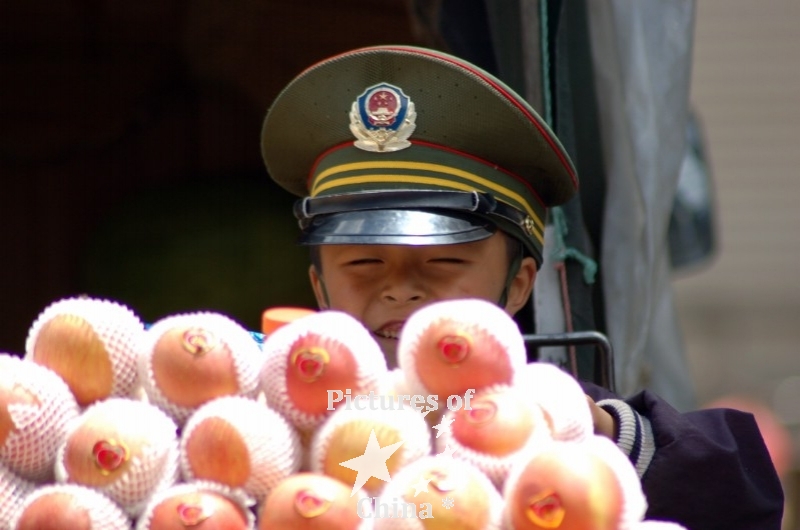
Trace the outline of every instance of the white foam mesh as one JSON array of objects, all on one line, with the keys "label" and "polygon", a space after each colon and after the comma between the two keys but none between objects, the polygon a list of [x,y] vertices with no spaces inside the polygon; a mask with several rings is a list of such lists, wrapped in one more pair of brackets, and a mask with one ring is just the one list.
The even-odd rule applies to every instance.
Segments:
[{"label": "white foam mesh", "polygon": [[[517,487],[522,473],[530,461],[537,456],[550,450],[555,446],[562,444],[596,456],[606,463],[615,475],[620,486],[622,497],[622,506],[619,525],[616,530],[636,530],[643,519],[647,509],[647,502],[639,479],[635,469],[627,457],[616,445],[612,440],[600,435],[592,435],[591,437],[578,441],[553,441],[549,444],[533,445],[529,451],[521,455],[510,471],[502,491],[504,499],[508,499],[512,491]],[[504,523],[511,527],[509,512],[507,508],[504,512]]]},{"label": "white foam mesh", "polygon": [[9,530],[13,528],[10,524],[11,519],[21,507],[25,497],[33,491],[36,486],[32,483],[23,479],[6,467],[0,464],[0,530]]},{"label": "white foam mesh", "polygon": [[624,505],[619,530],[633,530],[644,518],[647,508],[647,503],[638,474],[628,457],[612,440],[600,435],[593,435],[585,441],[592,452],[602,458],[612,469],[620,484],[624,501]]},{"label": "white foam mesh", "polygon": [[89,515],[91,530],[130,530],[132,521],[116,503],[99,491],[76,484],[52,484],[50,485],[42,486],[35,490],[26,497],[12,524],[9,528],[14,528],[26,510],[36,501],[44,497],[57,494],[63,494],[71,497],[73,505],[82,509]]},{"label": "white foam mesh", "polygon": [[138,375],[136,363],[136,344],[144,330],[144,326],[140,318],[127,306],[110,300],[91,298],[69,298],[54,302],[45,308],[36,319],[29,330],[26,342],[26,359],[32,359],[37,338],[43,326],[55,317],[61,315],[75,315],[86,320],[103,343],[111,363],[113,375],[113,383],[110,396],[130,396],[138,384]]},{"label": "white foam mesh", "polygon": [[385,358],[378,344],[363,325],[353,317],[343,312],[329,310],[314,313],[291,322],[276,330],[265,340],[262,348],[266,358],[260,377],[261,385],[270,406],[282,414],[298,429],[308,431],[315,429],[327,418],[332,411],[318,414],[310,414],[297,408],[287,393],[286,375],[287,367],[292,353],[291,347],[299,338],[312,334],[338,342],[343,345],[354,355],[357,366],[356,382],[351,389],[351,395],[368,394],[371,390],[379,393],[381,380],[388,371]]},{"label": "white foam mesh", "polygon": [[184,479],[192,481],[196,478],[186,451],[187,444],[198,425],[210,418],[220,418],[232,426],[241,437],[247,448],[250,460],[250,475],[242,489],[260,501],[280,481],[299,470],[302,457],[299,436],[292,426],[279,414],[265,405],[259,403],[252,399],[236,396],[216,398],[201,407],[190,417],[181,436],[181,468]]},{"label": "white foam mesh", "polygon": [[437,393],[433,389],[429,389],[423,384],[416,367],[416,357],[420,341],[424,333],[435,329],[435,324],[439,321],[449,321],[461,324],[465,327],[482,330],[495,338],[507,354],[513,375],[527,363],[527,355],[523,339],[518,327],[511,317],[496,305],[484,300],[474,299],[460,299],[436,302],[418,310],[411,315],[404,326],[398,344],[398,365],[403,371],[410,390],[417,395],[428,395]]},{"label": "white foam mesh", "polygon": [[141,341],[137,344],[139,377],[149,401],[163,410],[173,418],[180,427],[198,407],[185,407],[170,401],[159,389],[154,378],[151,360],[157,342],[169,329],[178,328],[197,327],[209,331],[220,341],[228,345],[237,377],[239,390],[238,395],[255,398],[258,393],[259,374],[264,361],[261,349],[248,331],[237,322],[222,314],[213,312],[196,312],[168,316],[156,322],[141,335]]},{"label": "white foam mesh", "polygon": [[532,402],[539,404],[552,423],[553,438],[557,440],[570,441],[579,441],[594,435],[594,426],[590,407],[585,394],[579,383],[569,374],[552,364],[537,362],[532,362],[523,367],[517,375],[514,384]]},{"label": "white foam mesh", "polygon": [[390,395],[394,396],[409,395],[413,394],[406,379],[404,371],[398,367],[389,371],[383,376],[379,382],[380,391],[381,395]]},{"label": "white foam mesh", "polygon": [[[67,443],[73,433],[88,422],[110,426],[99,435],[97,442],[112,433],[116,439],[131,446],[130,441],[146,434],[146,442],[143,446],[140,454],[131,454],[128,470],[109,485],[95,488],[115,501],[133,518],[138,515],[151,495],[174,484],[179,479],[179,447],[176,424],[162,411],[149,403],[123,398],[113,398],[93,404],[70,424],[69,435],[60,446],[55,466],[56,479],[59,483],[78,482],[70,476],[64,464]],[[93,447],[85,447],[85,451],[91,453]]]},{"label": "white foam mesh", "polygon": [[154,494],[149,500],[146,506],[137,520],[135,530],[159,530],[152,526],[152,518],[156,508],[165,501],[176,496],[199,492],[207,492],[219,495],[227,499],[239,508],[247,521],[247,528],[253,530],[255,526],[256,520],[251,508],[256,503],[253,499],[243,493],[214,482],[197,480],[173,485]]},{"label": "white foam mesh", "polygon": [[10,432],[0,450],[0,461],[24,478],[36,482],[43,482],[52,479],[54,463],[59,446],[65,436],[69,421],[77,417],[79,413],[79,408],[74,397],[66,384],[56,373],[41,365],[6,354],[0,354],[0,386],[11,388],[18,386],[35,397],[39,404],[12,404],[8,406],[8,412],[16,428]]},{"label": "white foam mesh", "polygon": [[[415,504],[419,514],[421,497],[414,497],[412,493],[407,499],[403,496],[428,472],[435,469],[446,470],[449,476],[458,482],[452,496],[456,505],[461,499],[458,495],[459,490],[468,486],[477,486],[482,496],[488,500],[487,524],[476,530],[500,530],[502,522],[503,498],[487,476],[471,464],[442,456],[428,456],[415,461],[402,468],[392,479],[382,492],[378,502],[386,504],[409,502]],[[374,530],[425,530],[424,520],[416,518],[381,518],[374,520]],[[446,509],[440,504],[432,503],[431,513],[435,520],[438,512],[440,518]],[[434,487],[428,484],[428,490]],[[442,493],[442,497],[449,496]]]},{"label": "white foam mesh", "polygon": [[[454,449],[453,456],[456,460],[465,461],[474,466],[486,475],[498,490],[502,489],[504,483],[512,467],[516,463],[520,456],[530,451],[532,445],[548,443],[553,440],[542,410],[535,404],[528,403],[532,420],[533,429],[524,445],[518,450],[501,457],[476,450],[466,446],[457,439],[451,429],[445,429],[441,435],[434,440],[437,453],[444,452],[448,444]],[[511,391],[518,395],[517,389],[505,385],[496,385],[477,391],[475,397],[485,393]],[[454,419],[458,411],[448,410],[444,419]]]},{"label": "white foam mesh", "polygon": [[[369,425],[374,425],[377,430],[381,428],[397,431],[399,440],[404,442],[392,456],[401,453],[399,469],[425,456],[430,455],[432,450],[430,430],[421,414],[404,403],[398,410],[359,410],[342,407],[336,409],[333,413],[314,434],[311,445],[310,462],[311,471],[325,474],[324,466],[325,460],[332,438],[340,428],[352,422],[359,423],[363,422]],[[361,440],[346,440],[340,443],[362,445],[366,451],[368,436]]]},{"label": "white foam mesh", "polygon": [[[361,505],[361,509],[364,516],[359,525],[351,530],[372,530],[373,526],[373,521],[372,517],[373,513],[371,500],[369,502],[365,502]],[[269,494],[276,494],[280,489],[284,495],[288,492],[294,497],[297,493],[309,486],[308,482],[301,486],[297,484],[291,485],[288,481],[284,480],[275,487]],[[335,493],[331,491],[327,482],[312,481],[310,488],[313,492],[319,495],[336,497]],[[363,488],[354,493],[357,499],[356,504],[363,499],[370,499],[367,492]],[[339,482],[346,487],[348,486],[338,480],[319,473],[307,472],[306,475],[313,477],[323,477],[331,481]],[[258,510],[260,516],[265,511],[270,498],[268,495],[259,505]],[[300,527],[308,521],[295,511],[293,515],[299,522]],[[336,527],[337,529],[344,530],[341,525]]]}]

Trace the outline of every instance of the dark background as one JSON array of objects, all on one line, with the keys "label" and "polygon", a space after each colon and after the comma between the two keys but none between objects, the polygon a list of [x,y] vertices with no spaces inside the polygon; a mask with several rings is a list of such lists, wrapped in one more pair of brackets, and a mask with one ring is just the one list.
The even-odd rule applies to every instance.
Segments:
[{"label": "dark background", "polygon": [[250,329],[259,330],[262,309],[277,305],[315,305],[307,280],[307,253],[293,244],[298,232],[290,210],[294,198],[271,183],[260,157],[259,130],[269,104],[285,84],[305,67],[330,55],[363,45],[395,43],[420,44],[412,31],[408,7],[403,0],[190,0],[139,0],[132,2],[101,0],[23,1],[0,3],[0,292],[0,351],[23,353],[25,338],[34,319],[50,302],[82,294],[116,300],[131,307],[146,323],[179,311],[212,310],[228,314]]}]

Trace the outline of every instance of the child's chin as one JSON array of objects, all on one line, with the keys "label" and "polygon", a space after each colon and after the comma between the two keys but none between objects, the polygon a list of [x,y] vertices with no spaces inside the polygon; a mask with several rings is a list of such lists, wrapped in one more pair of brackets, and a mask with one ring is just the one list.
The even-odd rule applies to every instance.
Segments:
[{"label": "child's chin", "polygon": [[387,363],[387,367],[391,370],[397,367],[397,355],[398,339],[386,338],[375,335],[375,337],[383,352]]}]

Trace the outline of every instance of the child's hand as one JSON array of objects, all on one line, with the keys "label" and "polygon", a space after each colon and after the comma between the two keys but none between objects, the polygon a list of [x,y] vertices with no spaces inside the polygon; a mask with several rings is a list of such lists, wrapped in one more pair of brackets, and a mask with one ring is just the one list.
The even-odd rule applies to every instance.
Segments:
[{"label": "child's hand", "polygon": [[586,397],[591,411],[594,427],[595,434],[602,435],[616,442],[616,430],[617,428],[614,417],[606,411],[597,405],[593,399],[587,395]]}]

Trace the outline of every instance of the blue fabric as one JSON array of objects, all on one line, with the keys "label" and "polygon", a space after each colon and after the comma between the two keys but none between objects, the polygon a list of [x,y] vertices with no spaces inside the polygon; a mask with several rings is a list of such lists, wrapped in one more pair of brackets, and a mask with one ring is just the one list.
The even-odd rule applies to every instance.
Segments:
[{"label": "blue fabric", "polygon": [[[782,486],[758,427],[752,414],[730,409],[710,409],[681,413],[651,392],[643,391],[625,400],[635,411],[650,420],[655,438],[656,450],[649,467],[641,480],[648,503],[646,519],[674,521],[692,530],[716,529],[759,530],[780,530],[783,515],[784,497]],[[595,400],[619,398],[602,387],[582,382],[583,390]]]}]

